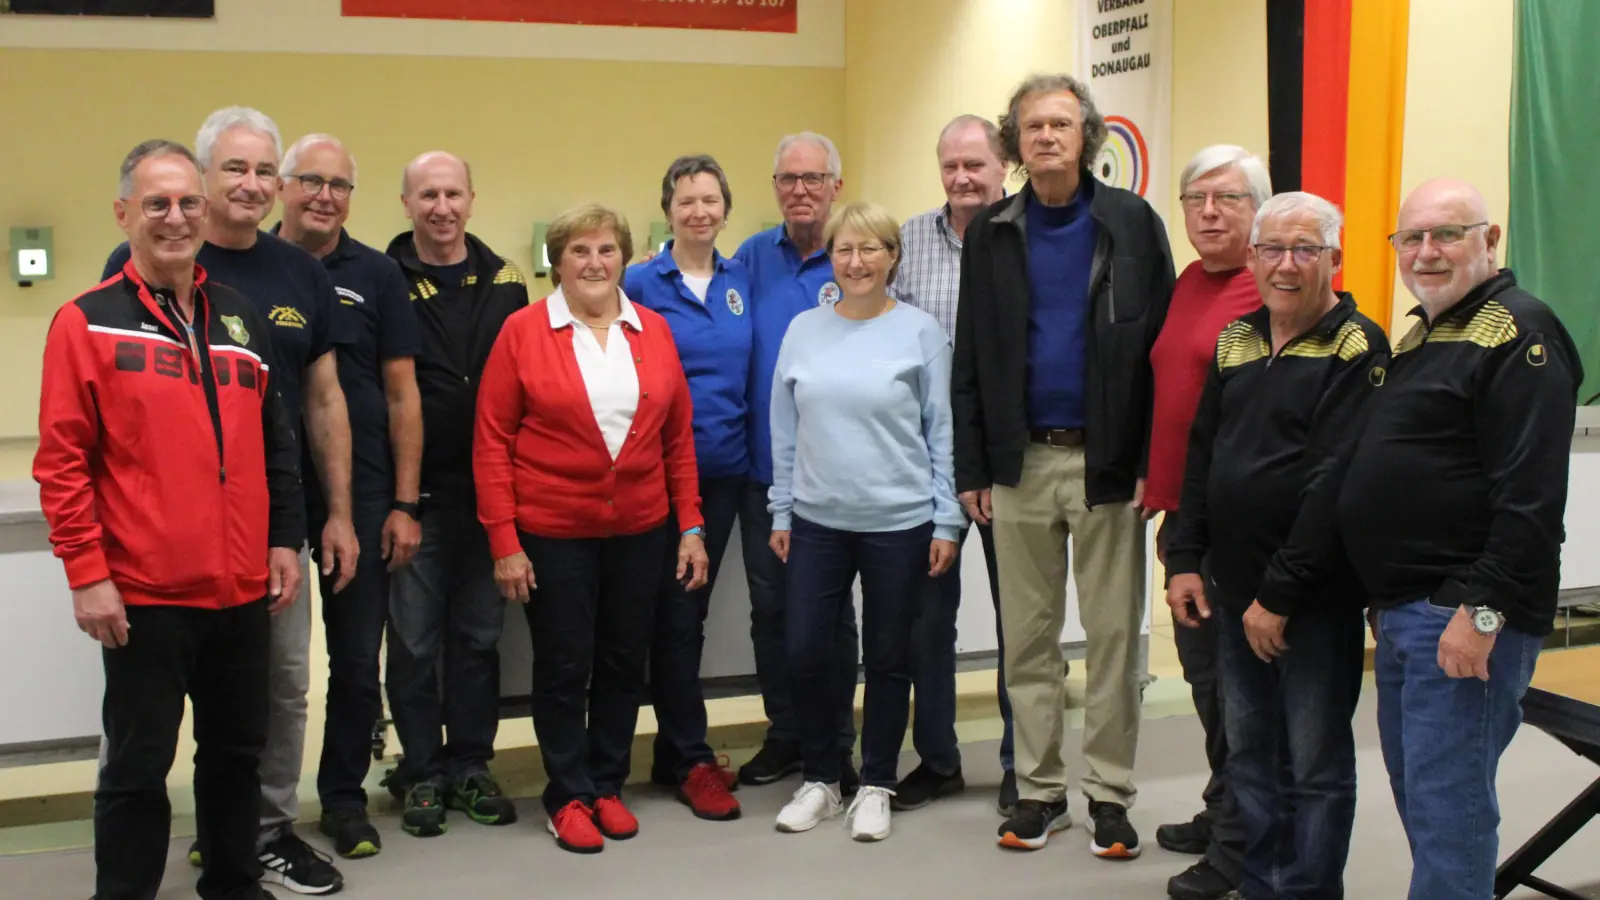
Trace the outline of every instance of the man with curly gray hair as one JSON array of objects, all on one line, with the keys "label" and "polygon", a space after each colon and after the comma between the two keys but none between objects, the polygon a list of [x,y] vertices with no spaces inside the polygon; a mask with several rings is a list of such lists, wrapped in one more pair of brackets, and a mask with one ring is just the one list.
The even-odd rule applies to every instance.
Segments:
[{"label": "man with curly gray hair", "polygon": [[1142,496],[1148,455],[1152,384],[1149,356],[1168,306],[1175,275],[1163,221],[1139,195],[1095,181],[1088,168],[1106,137],[1105,122],[1084,85],[1067,75],[1030,77],[1014,92],[999,125],[1003,155],[1029,179],[1020,192],[980,212],[966,230],[957,312],[952,392],[957,487],[968,514],[979,523],[993,522],[1000,586],[1006,690],[1014,711],[1015,766],[1019,803],[998,832],[1001,846],[1034,850],[1069,823],[1062,744],[1065,695],[1060,637],[1065,623],[1069,540],[1076,575],[1080,619],[1086,633],[1088,689],[1083,741],[1093,854],[1123,860],[1140,854],[1139,838],[1126,817],[1135,795],[1132,772],[1140,719],[1140,636],[1146,577]]}]

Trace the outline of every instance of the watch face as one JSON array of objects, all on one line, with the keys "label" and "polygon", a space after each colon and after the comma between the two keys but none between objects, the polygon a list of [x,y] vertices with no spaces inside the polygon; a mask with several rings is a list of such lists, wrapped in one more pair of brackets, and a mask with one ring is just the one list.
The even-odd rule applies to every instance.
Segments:
[{"label": "watch face", "polygon": [[1488,634],[1496,632],[1499,628],[1501,617],[1495,610],[1485,608],[1477,610],[1474,614],[1474,623],[1477,630],[1481,633]]}]

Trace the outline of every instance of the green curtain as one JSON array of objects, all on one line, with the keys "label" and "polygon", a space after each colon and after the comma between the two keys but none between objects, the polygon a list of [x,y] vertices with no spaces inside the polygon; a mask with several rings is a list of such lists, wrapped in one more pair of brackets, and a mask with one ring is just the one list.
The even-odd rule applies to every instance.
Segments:
[{"label": "green curtain", "polygon": [[1595,0],[1517,0],[1510,142],[1510,196],[1508,264],[1515,270],[1519,283],[1550,306],[1562,320],[1581,352],[1587,378],[1579,394],[1580,403],[1600,391],[1600,169],[1594,149],[1600,136],[1600,3]]}]

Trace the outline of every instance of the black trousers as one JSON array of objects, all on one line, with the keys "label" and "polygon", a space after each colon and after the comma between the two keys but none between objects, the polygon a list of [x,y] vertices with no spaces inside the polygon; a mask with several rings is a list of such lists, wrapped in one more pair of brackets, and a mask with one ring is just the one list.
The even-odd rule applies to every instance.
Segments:
[{"label": "black trousers", "polygon": [[129,606],[129,642],[121,648],[102,650],[105,679],[103,725],[108,751],[94,798],[96,900],[152,900],[160,888],[169,849],[171,809],[165,782],[176,753],[186,696],[193,700],[196,745],[194,788],[197,816],[209,841],[197,893],[207,900],[219,900],[258,889],[257,843],[260,799],[258,763],[265,741],[268,712],[269,616],[265,599],[222,611],[170,606]]},{"label": "black trousers", "polygon": [[[1204,733],[1205,749],[1210,775],[1202,795],[1205,808],[1200,817],[1208,824],[1209,840],[1206,857],[1216,869],[1235,884],[1241,875],[1244,846],[1244,834],[1235,799],[1227,788],[1226,779],[1228,748],[1225,725],[1222,687],[1219,677],[1218,637],[1215,614],[1217,599],[1207,596],[1213,605],[1213,618],[1201,619],[1198,629],[1175,624],[1174,639],[1184,679],[1190,685],[1193,702]],[[1157,543],[1164,556],[1170,522],[1175,514],[1167,514],[1157,534]]]},{"label": "black trousers", "polygon": [[599,539],[557,539],[521,533],[521,543],[533,567],[537,585],[525,607],[533,648],[532,717],[548,780],[542,799],[549,815],[577,799],[591,806],[600,797],[619,795],[629,772],[630,752],[646,677],[656,599],[670,533],[664,525],[640,534]]},{"label": "black trousers", "polygon": [[[329,662],[324,738],[317,779],[318,793],[323,809],[350,808],[366,809],[368,800],[363,784],[371,765],[372,730],[382,713],[379,661],[389,607],[390,575],[382,555],[382,530],[388,515],[388,502],[357,501],[352,519],[361,550],[354,577],[338,595],[332,590],[340,572],[325,576],[316,568],[324,601],[321,607]],[[320,535],[326,518],[314,515],[312,535]]]}]

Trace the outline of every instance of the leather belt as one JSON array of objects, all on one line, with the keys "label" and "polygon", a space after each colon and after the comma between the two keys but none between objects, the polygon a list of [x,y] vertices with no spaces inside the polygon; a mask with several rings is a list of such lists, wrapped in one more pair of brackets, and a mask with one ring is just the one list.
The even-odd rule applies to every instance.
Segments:
[{"label": "leather belt", "polygon": [[1029,435],[1032,442],[1060,448],[1076,448],[1084,446],[1084,431],[1080,429],[1029,429]]}]

